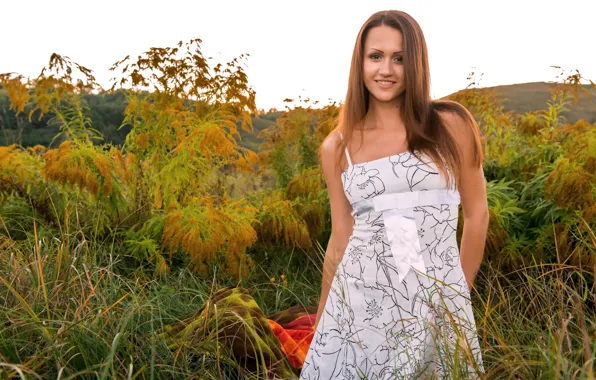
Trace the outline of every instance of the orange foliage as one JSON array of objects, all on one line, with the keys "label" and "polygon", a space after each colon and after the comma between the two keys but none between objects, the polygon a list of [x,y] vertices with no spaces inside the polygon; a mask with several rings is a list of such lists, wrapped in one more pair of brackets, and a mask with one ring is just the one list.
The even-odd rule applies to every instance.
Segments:
[{"label": "orange foliage", "polygon": [[170,254],[181,248],[190,254],[194,267],[206,276],[211,261],[217,259],[216,254],[223,251],[227,259],[224,265],[232,276],[237,277],[241,275],[246,278],[253,265],[251,258],[245,254],[246,248],[255,243],[257,239],[256,231],[252,227],[256,210],[242,200],[233,202],[226,199],[222,205],[216,207],[210,199],[203,199],[200,203],[182,208],[176,208],[167,212],[163,238],[163,246],[169,250]]},{"label": "orange foliage", "polygon": [[547,178],[545,189],[545,196],[554,200],[561,208],[578,209],[586,209],[594,204],[594,192],[595,174],[588,172],[576,163],[572,162],[567,158],[562,158],[558,160],[557,165]]},{"label": "orange foliage", "polygon": [[295,244],[303,248],[310,248],[312,244],[306,223],[297,212],[292,201],[286,199],[281,191],[274,191],[262,200],[263,201],[258,218],[260,223],[256,228],[259,235],[260,241],[273,244],[282,244],[289,246]]}]

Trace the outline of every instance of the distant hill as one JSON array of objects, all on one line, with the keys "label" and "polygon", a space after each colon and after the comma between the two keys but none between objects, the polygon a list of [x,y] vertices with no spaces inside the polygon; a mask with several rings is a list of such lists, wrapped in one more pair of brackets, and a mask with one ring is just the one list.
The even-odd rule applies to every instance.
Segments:
[{"label": "distant hill", "polygon": [[[541,82],[531,82],[518,84],[488,87],[490,89],[494,89],[499,93],[501,98],[508,98],[501,103],[506,111],[514,110],[517,113],[522,114],[526,112],[539,110],[547,108],[547,101],[550,100],[550,91],[555,85],[551,83]],[[578,104],[571,103],[568,107],[569,111],[563,114],[569,123],[573,124],[578,120],[582,119],[590,123],[596,123],[596,91],[589,84],[583,87],[592,94],[591,99],[586,97],[586,95],[580,92]]]}]

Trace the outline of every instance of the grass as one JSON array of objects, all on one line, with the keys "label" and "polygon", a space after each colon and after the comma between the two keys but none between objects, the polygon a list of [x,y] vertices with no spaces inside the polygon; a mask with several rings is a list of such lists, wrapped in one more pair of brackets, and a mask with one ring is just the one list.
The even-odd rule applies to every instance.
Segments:
[{"label": "grass", "polygon": [[[56,239],[39,239],[35,229],[30,239],[18,242],[0,234],[0,322],[0,379],[21,373],[34,377],[65,378],[93,377],[106,378],[185,378],[198,374],[207,378],[233,378],[238,371],[230,359],[218,353],[210,342],[204,342],[205,352],[198,358],[172,352],[155,332],[162,327],[193,315],[216,289],[233,284],[215,276],[209,279],[201,278],[184,267],[159,279],[152,278],[152,271],[129,271],[123,263],[125,256],[116,254],[110,244],[96,245],[79,232]],[[291,263],[277,255],[272,260],[272,268],[258,269],[244,285],[267,314],[318,296],[318,290],[312,285],[316,276],[308,277],[308,268],[299,269],[297,253]],[[288,276],[288,288],[271,282],[270,278],[283,272]],[[296,271],[291,276],[288,271]]]},{"label": "grass", "polygon": [[[211,278],[202,278],[182,267],[161,278],[153,278],[151,270],[129,269],[125,256],[113,242],[98,244],[91,241],[80,231],[51,238],[40,236],[35,222],[27,240],[15,241],[5,234],[0,237],[0,378],[51,378],[70,379],[81,378],[170,379],[174,378],[241,379],[237,365],[223,347],[211,340],[197,341],[190,350],[170,350],[157,333],[163,326],[193,316],[215,290],[234,283],[215,275]],[[473,300],[483,353],[486,378],[495,379],[528,378],[553,379],[593,379],[594,355],[596,351],[596,303],[594,288],[594,273],[564,263],[549,265],[537,263],[506,274],[485,261],[478,276]],[[321,278],[321,257],[310,257],[299,251],[288,252],[274,251],[261,247],[253,254],[257,265],[250,277],[241,281],[266,315],[294,305],[317,305]]]}]

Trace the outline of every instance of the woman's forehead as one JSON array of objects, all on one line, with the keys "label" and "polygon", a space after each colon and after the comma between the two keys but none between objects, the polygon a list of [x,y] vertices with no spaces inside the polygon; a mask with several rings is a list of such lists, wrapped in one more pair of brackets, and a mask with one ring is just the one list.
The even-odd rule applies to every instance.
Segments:
[{"label": "woman's forehead", "polygon": [[403,37],[401,31],[391,27],[385,26],[381,26],[370,29],[364,42],[365,50],[374,49],[387,53],[402,52],[402,43]]}]

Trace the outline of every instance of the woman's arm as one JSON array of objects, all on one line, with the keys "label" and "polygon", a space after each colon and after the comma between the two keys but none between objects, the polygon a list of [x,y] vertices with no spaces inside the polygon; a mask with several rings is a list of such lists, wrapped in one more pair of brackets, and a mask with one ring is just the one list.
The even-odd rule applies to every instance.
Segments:
[{"label": "woman's arm", "polygon": [[461,173],[459,189],[463,213],[464,224],[462,237],[460,245],[460,260],[469,289],[472,289],[475,278],[483,258],[486,236],[489,220],[486,190],[486,184],[482,164],[474,161],[474,145],[476,144],[473,131],[476,125],[471,125],[457,114],[443,112],[441,116],[460,150]]},{"label": "woman's arm", "polygon": [[489,217],[486,196],[486,186],[482,168],[478,169],[467,168],[467,173],[462,173],[462,178],[466,177],[466,184],[461,186],[460,193],[464,219],[464,224],[462,237],[460,247],[460,258],[462,267],[469,289],[472,289],[474,281],[483,258],[486,237],[489,221]]},{"label": "woman's arm", "polygon": [[323,265],[322,286],[321,293],[314,330],[316,328],[324,310],[324,308],[338,264],[342,261],[343,254],[348,244],[349,237],[352,233],[354,220],[351,214],[351,206],[347,199],[343,190],[343,185],[341,181],[341,170],[335,161],[337,149],[339,142],[339,137],[337,133],[333,132],[323,141],[321,148],[321,163],[327,187],[330,202],[332,231],[326,251]]}]

